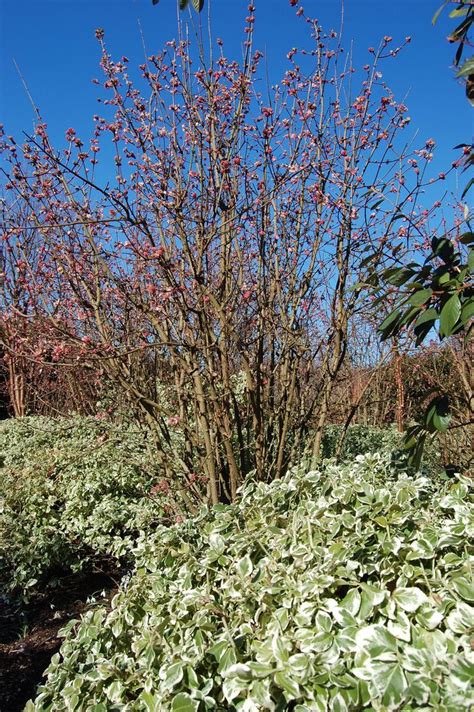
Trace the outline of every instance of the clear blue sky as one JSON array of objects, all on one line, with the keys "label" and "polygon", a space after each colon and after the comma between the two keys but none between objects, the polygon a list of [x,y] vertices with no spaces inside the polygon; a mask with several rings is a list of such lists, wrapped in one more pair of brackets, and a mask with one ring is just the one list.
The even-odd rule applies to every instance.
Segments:
[{"label": "clear blue sky", "polygon": [[[176,0],[162,0],[154,8],[149,0],[0,0],[0,121],[9,133],[21,139],[21,130],[30,131],[33,123],[33,112],[14,66],[15,58],[48,125],[53,141],[62,144],[65,130],[72,125],[84,139],[88,136],[92,115],[98,111],[96,100],[102,90],[90,81],[102,75],[98,66],[99,50],[93,30],[104,27],[109,50],[116,57],[126,55],[136,66],[143,60],[143,52],[138,24],[142,25],[148,53],[156,52],[167,40],[176,35]],[[471,140],[474,113],[450,70],[455,50],[445,39],[454,26],[445,13],[434,28],[430,20],[442,0],[345,0],[345,47],[353,40],[356,66],[371,60],[366,48],[377,45],[384,34],[392,35],[396,45],[409,34],[413,40],[397,59],[385,63],[384,77],[399,100],[405,99],[412,120],[411,132],[419,131],[419,143],[430,136],[438,142],[433,172],[445,170],[456,156],[452,148],[458,143]],[[285,54],[293,46],[309,45],[306,25],[296,18],[288,0],[256,0],[256,46],[266,53],[271,81],[277,79],[286,65]],[[206,9],[211,1],[213,34],[224,39],[227,56],[240,56],[241,31],[248,4],[247,0],[206,0]],[[340,0],[300,0],[307,14],[317,17],[326,29],[340,27]],[[467,181],[466,176],[460,176],[461,188]],[[455,189],[455,179],[448,186]]]}]

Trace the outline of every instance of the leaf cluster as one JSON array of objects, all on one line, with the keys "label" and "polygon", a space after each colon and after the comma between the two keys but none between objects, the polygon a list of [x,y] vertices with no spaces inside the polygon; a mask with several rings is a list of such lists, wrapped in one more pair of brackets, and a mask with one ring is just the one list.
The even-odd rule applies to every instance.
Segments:
[{"label": "leaf cluster", "polygon": [[[358,455],[370,453],[374,453],[379,451],[390,452],[395,451],[401,447],[401,440],[400,435],[395,429],[389,428],[379,428],[358,424],[349,427],[345,436],[340,458],[344,461],[347,460],[352,460]],[[321,448],[321,455],[322,459],[327,459],[335,457],[343,428],[339,425],[329,425],[325,429],[322,439]]]},{"label": "leaf cluster", "polygon": [[432,237],[431,251],[423,265],[412,263],[399,267],[387,269],[382,274],[382,279],[385,283],[398,289],[395,307],[380,325],[378,330],[383,340],[399,335],[403,329],[412,328],[416,338],[416,345],[420,345],[432,330],[436,329],[440,339],[469,330],[474,312],[474,287],[473,283],[474,261],[474,233],[466,232],[460,238],[460,243],[468,246],[468,257],[464,259],[460,250],[455,247],[452,241],[445,237]]},{"label": "leaf cluster", "polygon": [[[440,14],[448,4],[455,4],[454,9],[450,12],[449,17],[457,20],[461,19],[459,24],[449,37],[449,41],[453,43],[459,43],[456,53],[454,62],[455,66],[459,66],[465,46],[469,44],[469,32],[474,21],[474,5],[471,0],[463,0],[453,3],[453,0],[445,0],[435,14],[432,21],[435,25]],[[474,73],[474,58],[470,57],[463,65],[461,69],[458,73],[458,76],[465,76]]]},{"label": "leaf cluster", "polygon": [[[379,297],[383,302],[392,286],[397,289],[395,304],[392,310],[380,325],[378,331],[382,340],[397,337],[406,329],[415,335],[415,343],[418,347],[433,331],[437,331],[440,340],[458,334],[463,334],[466,341],[470,336],[474,311],[474,287],[473,283],[474,261],[474,233],[466,232],[459,239],[459,246],[467,245],[467,257],[463,256],[460,248],[456,248],[450,238],[434,236],[431,243],[431,251],[423,265],[415,263],[385,270],[381,276],[388,290]],[[421,421],[409,428],[405,436],[404,447],[409,453],[409,460],[412,465],[419,467],[426,442],[438,432],[447,432],[451,418],[448,394],[439,394],[431,400]],[[378,287],[378,276],[374,275]]]},{"label": "leaf cluster", "polygon": [[472,563],[473,512],[470,480],[464,479],[437,486],[427,478],[393,473],[387,456],[371,454],[339,466],[328,464],[318,472],[297,468],[271,485],[247,481],[238,504],[205,509],[194,519],[142,538],[135,549],[139,570],[113,600],[110,612],[100,608],[68,626],[60,653],[54,656],[36,701],[28,703],[26,711],[48,712],[56,709],[107,710],[199,710],[323,710],[467,709],[473,702],[474,655],[470,645],[474,625]]},{"label": "leaf cluster", "polygon": [[134,545],[138,531],[150,531],[163,519],[169,498],[163,493],[152,494],[157,481],[157,475],[146,447],[146,435],[129,426],[119,426],[89,418],[46,418],[36,417],[5,421],[0,427],[1,476],[0,481],[0,585],[4,591],[18,593],[27,598],[43,590],[54,571],[78,570],[90,564],[98,556],[127,557]]}]

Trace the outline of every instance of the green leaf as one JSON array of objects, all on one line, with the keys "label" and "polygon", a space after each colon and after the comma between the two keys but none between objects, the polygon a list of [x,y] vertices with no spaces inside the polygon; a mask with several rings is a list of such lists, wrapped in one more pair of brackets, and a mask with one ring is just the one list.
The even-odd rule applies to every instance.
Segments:
[{"label": "green leaf", "polygon": [[455,665],[451,668],[450,675],[455,683],[458,686],[467,690],[472,689],[472,685],[474,678],[474,663],[466,659],[459,658],[461,659],[456,660]]},{"label": "green leaf", "polygon": [[226,670],[225,676],[231,678],[229,677],[234,677],[241,681],[249,681],[252,677],[252,671],[248,664],[236,663]]},{"label": "green leaf", "polygon": [[432,307],[423,311],[415,322],[414,328],[414,332],[416,336],[416,345],[419,346],[433,328],[438,317],[438,314],[435,308]]},{"label": "green leaf", "polygon": [[404,448],[408,451],[408,464],[415,469],[419,469],[421,462],[423,457],[424,449],[426,442],[427,434],[421,430],[419,434],[416,436],[415,441],[412,445],[404,444]]},{"label": "green leaf", "polygon": [[231,667],[235,665],[237,660],[235,651],[234,647],[230,645],[226,641],[226,648],[224,652],[220,655],[219,661],[218,672],[222,674],[228,671]]},{"label": "green leaf", "polygon": [[459,79],[459,77],[467,76],[474,73],[474,57],[470,57],[470,58],[466,60],[461,68],[456,75]]},{"label": "green leaf", "polygon": [[300,688],[298,684],[288,672],[279,671],[274,674],[274,681],[275,685],[284,691],[286,700],[287,702],[300,697]]},{"label": "green leaf", "polygon": [[382,197],[370,206],[369,205],[369,210],[371,211],[375,211],[385,201],[385,197]]},{"label": "green leaf", "polygon": [[459,237],[459,242],[463,243],[461,244],[472,245],[474,242],[474,233],[469,231],[464,233]]},{"label": "green leaf", "polygon": [[461,313],[461,305],[458,294],[453,294],[446,302],[443,307],[440,314],[440,334],[442,337],[451,335],[458,323]]},{"label": "green leaf", "polygon": [[383,693],[382,702],[388,709],[397,709],[404,700],[404,695],[407,686],[407,682],[403,671],[400,665],[396,664],[388,667],[383,675],[381,675],[385,689]]},{"label": "green leaf", "polygon": [[471,274],[474,272],[474,250],[471,249],[469,252],[468,259],[468,264],[469,270]]},{"label": "green leaf", "polygon": [[[449,36],[449,40],[452,42],[456,42],[462,40],[465,33],[469,28],[472,23],[472,17],[466,17],[455,29]],[[462,44],[461,45],[456,55],[455,64],[458,64],[460,57],[462,53]]]},{"label": "green leaf", "polygon": [[470,581],[466,577],[459,577],[451,578],[451,582],[458,595],[465,600],[470,602],[474,602],[474,582],[471,577]]},{"label": "green leaf", "polygon": [[180,661],[169,666],[166,670],[164,685],[170,690],[182,681],[184,673],[183,669],[183,665]]},{"label": "green leaf", "polygon": [[124,688],[120,680],[116,680],[106,687],[104,691],[108,698],[110,700],[115,703],[121,703],[124,691]]},{"label": "green leaf", "polygon": [[171,708],[174,712],[197,712],[199,705],[199,701],[195,700],[187,693],[181,692],[174,697],[172,701]]},{"label": "green leaf", "polygon": [[224,553],[226,546],[224,538],[218,533],[212,532],[209,536],[209,546],[211,551],[218,555]]},{"label": "green leaf", "polygon": [[247,553],[247,555],[241,559],[237,563],[237,570],[240,576],[244,578],[248,577],[252,573],[253,569],[253,565],[250,557]]},{"label": "green leaf", "polygon": [[461,195],[461,200],[463,200],[465,196],[473,185],[474,185],[474,178],[471,178],[468,182],[463,191]]},{"label": "green leaf", "polygon": [[446,6],[451,0],[445,0],[443,3],[436,12],[432,19],[432,24],[435,25],[441,13]]},{"label": "green leaf", "polygon": [[467,15],[469,11],[469,7],[465,6],[464,8],[461,3],[461,7],[453,9],[449,14],[449,18],[463,17]]},{"label": "green leaf", "polygon": [[422,590],[417,587],[402,587],[395,590],[392,595],[393,598],[399,607],[403,610],[409,612],[415,612],[420,606],[428,601],[426,594]]},{"label": "green leaf", "polygon": [[397,638],[406,642],[410,642],[411,638],[411,631],[410,622],[406,614],[402,611],[398,611],[395,619],[387,621],[387,628],[391,634]]},{"label": "green leaf", "polygon": [[461,318],[461,322],[465,327],[474,316],[474,299],[471,298],[462,305]]},{"label": "green leaf", "polygon": [[425,424],[428,431],[431,432],[435,431],[442,432],[446,432],[449,426],[451,415],[449,405],[449,398],[445,395],[441,396],[436,396],[428,405],[425,415]]},{"label": "green leaf", "polygon": [[450,268],[446,267],[441,270],[436,270],[435,274],[434,279],[436,283],[439,287],[443,287],[443,289],[446,289],[447,285],[452,282]]},{"label": "green leaf", "polygon": [[429,288],[425,289],[418,290],[413,293],[408,300],[409,303],[414,306],[421,306],[428,302],[433,294],[432,289]]},{"label": "green leaf", "polygon": [[156,695],[150,692],[143,690],[139,697],[139,701],[143,703],[147,712],[153,712],[157,709],[160,698]]},{"label": "green leaf", "polygon": [[463,602],[458,602],[455,608],[450,613],[447,619],[447,625],[453,632],[463,634],[472,632],[474,625],[474,608],[471,606]]},{"label": "green leaf", "polygon": [[391,269],[384,271],[383,276],[386,282],[395,286],[401,286],[413,277],[416,273],[415,269],[409,268],[397,268],[395,269]]},{"label": "green leaf", "polygon": [[416,615],[416,621],[422,626],[428,630],[432,630],[436,628],[444,619],[444,614],[426,605],[421,606]]},{"label": "green leaf", "polygon": [[358,650],[365,649],[372,658],[376,658],[380,656],[384,656],[388,653],[395,653],[397,649],[396,639],[384,626],[372,624],[361,628],[356,635],[356,645]]},{"label": "green leaf", "polygon": [[315,618],[315,627],[319,630],[328,633],[332,630],[333,625],[331,616],[324,611],[317,611]]},{"label": "green leaf", "polygon": [[430,307],[430,308],[425,310],[421,312],[415,324],[415,327],[428,322],[434,322],[438,317],[438,313],[434,307]]},{"label": "green leaf", "polygon": [[382,341],[388,338],[392,335],[397,332],[397,328],[400,321],[403,315],[400,309],[396,309],[387,316],[378,328],[378,332],[381,334]]},{"label": "green leaf", "polygon": [[361,596],[357,588],[352,588],[347,594],[344,598],[341,603],[341,607],[347,610],[352,616],[356,616],[359,611],[361,604]]},{"label": "green leaf", "polygon": [[201,12],[201,11],[203,8],[204,4],[204,0],[192,0],[192,3],[194,8],[196,12]]},{"label": "green leaf", "polygon": [[454,247],[452,241],[444,237],[436,237],[436,236],[432,238],[431,244],[434,256],[440,257],[446,264],[451,263],[454,255]]}]

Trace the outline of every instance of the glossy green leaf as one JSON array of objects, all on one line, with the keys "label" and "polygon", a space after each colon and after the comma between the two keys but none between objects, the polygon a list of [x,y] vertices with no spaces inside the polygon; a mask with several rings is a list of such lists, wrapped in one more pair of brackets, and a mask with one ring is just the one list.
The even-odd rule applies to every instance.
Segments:
[{"label": "glossy green leaf", "polygon": [[442,337],[451,335],[458,323],[461,313],[461,303],[457,294],[453,294],[445,303],[440,312],[440,333]]},{"label": "glossy green leaf", "polygon": [[431,432],[435,431],[444,432],[448,429],[451,418],[449,399],[446,395],[435,397],[428,405],[425,416],[425,422],[427,429]]},{"label": "glossy green leaf", "polygon": [[381,335],[383,340],[387,338],[396,332],[399,323],[402,318],[403,314],[400,309],[396,309],[387,316],[383,321],[378,328],[378,331]]},{"label": "glossy green leaf", "polygon": [[461,200],[463,200],[465,196],[473,185],[474,185],[474,178],[471,178],[466,185],[461,195]]},{"label": "glossy green leaf", "polygon": [[464,232],[459,238],[459,242],[466,245],[470,245],[474,244],[474,233],[470,231],[466,232]]},{"label": "glossy green leaf", "polygon": [[474,317],[474,298],[471,298],[462,305],[461,316],[461,321],[463,326],[467,326],[472,318]]},{"label": "glossy green leaf", "polygon": [[452,261],[455,253],[454,246],[451,240],[447,238],[443,237],[432,237],[432,245],[433,255],[436,256],[441,257],[446,264],[450,264]]},{"label": "glossy green leaf", "polygon": [[471,74],[474,74],[474,57],[470,57],[470,58],[466,60],[461,68],[458,72],[456,76],[459,77],[467,76]]},{"label": "glossy green leaf", "polygon": [[432,24],[435,25],[439,17],[443,10],[450,1],[451,0],[445,0],[441,6],[438,9],[432,19]]},{"label": "glossy green leaf", "polygon": [[414,292],[410,297],[408,301],[411,305],[415,306],[419,306],[423,305],[431,299],[433,293],[432,289],[429,288],[425,289],[421,289]]},{"label": "glossy green leaf", "polygon": [[410,280],[416,273],[414,269],[410,268],[395,268],[397,269],[386,270],[383,275],[385,280],[390,284],[397,286],[401,286]]}]

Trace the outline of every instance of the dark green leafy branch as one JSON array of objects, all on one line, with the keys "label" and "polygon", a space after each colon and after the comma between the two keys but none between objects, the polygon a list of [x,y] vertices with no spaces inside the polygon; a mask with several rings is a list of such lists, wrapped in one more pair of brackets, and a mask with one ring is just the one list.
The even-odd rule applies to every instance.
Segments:
[{"label": "dark green leafy branch", "polygon": [[[450,12],[449,17],[453,19],[461,19],[460,23],[453,32],[449,35],[448,40],[453,43],[458,43],[458,47],[454,59],[454,65],[458,70],[456,76],[466,80],[466,95],[470,103],[474,106],[474,56],[468,57],[460,67],[460,64],[465,48],[472,46],[469,36],[474,20],[474,2],[471,0],[445,0],[442,5],[435,14],[432,21],[435,24],[439,16],[446,6],[450,4],[455,6]],[[472,144],[461,144],[466,152],[466,157],[464,161],[464,171],[474,164],[474,153]],[[468,191],[474,183],[474,179],[471,179],[467,184],[461,197],[462,200]]]},{"label": "dark green leafy branch", "polygon": [[[382,340],[398,337],[403,332],[409,330],[414,336],[417,347],[432,333],[437,333],[440,340],[456,335],[462,335],[467,343],[471,335],[474,312],[474,285],[473,281],[474,263],[474,233],[469,231],[459,237],[459,244],[467,246],[467,255],[458,249],[448,237],[432,237],[431,251],[424,264],[410,263],[401,267],[386,269],[380,277],[385,290],[380,298],[384,300],[394,287],[397,291],[394,307],[380,325],[378,330]],[[410,427],[405,434],[404,447],[408,451],[410,464],[419,466],[426,440],[438,433],[445,433],[449,427],[451,418],[448,395],[439,393],[428,405],[422,421]],[[373,283],[377,292],[380,288],[379,278],[374,274]]]},{"label": "dark green leafy branch", "polygon": [[433,329],[437,330],[440,339],[459,333],[469,327],[474,308],[472,271],[474,267],[474,233],[466,232],[460,238],[460,242],[469,246],[467,258],[463,258],[461,252],[456,249],[452,241],[445,237],[434,237],[431,244],[432,250],[424,264],[410,263],[406,266],[388,269],[383,272],[382,279],[386,284],[400,289],[395,308],[380,325],[379,330],[382,340],[398,335],[403,328],[412,327],[418,347]]},{"label": "dark green leafy branch", "polygon": [[[474,311],[474,293],[472,276],[474,268],[474,234],[470,231],[459,237],[459,245],[467,245],[467,257],[462,253],[448,237],[433,237],[430,254],[422,265],[415,262],[385,270],[381,275],[372,274],[370,282],[380,301],[384,301],[389,294],[395,291],[396,298],[394,307],[380,325],[378,330],[382,340],[398,337],[403,332],[414,335],[416,346],[420,346],[430,333],[436,332],[441,340],[452,336],[461,335],[467,348],[471,334]],[[449,396],[438,393],[429,403],[422,420],[409,428],[405,435],[404,446],[408,453],[410,465],[420,466],[426,440],[449,430],[451,419]],[[458,68],[457,77],[466,79],[466,95],[474,106],[474,57],[470,57],[459,67],[464,50],[470,43],[469,33],[474,21],[474,2],[470,0],[445,0],[432,19],[434,25],[446,5],[454,5],[449,17],[461,21],[448,38],[450,42],[458,44],[453,64]],[[465,150],[464,171],[474,164],[473,145],[464,143],[456,147]],[[472,388],[467,382],[466,391],[471,417],[474,410]],[[465,187],[461,196],[462,201],[474,182],[472,178]],[[380,293],[380,281],[386,290]]]},{"label": "dark green leafy branch", "polygon": [[[456,6],[450,12],[449,17],[453,19],[461,19],[460,23],[448,37],[449,41],[453,43],[458,43],[458,47],[455,55],[454,63],[456,67],[459,67],[465,47],[469,45],[469,32],[474,21],[474,3],[470,0],[462,0],[458,1],[452,0],[445,0],[442,5],[435,14],[432,21],[434,25],[437,21],[439,16],[446,6],[453,3]],[[474,75],[474,57],[470,56],[463,64],[457,74],[458,77]]]}]

